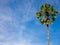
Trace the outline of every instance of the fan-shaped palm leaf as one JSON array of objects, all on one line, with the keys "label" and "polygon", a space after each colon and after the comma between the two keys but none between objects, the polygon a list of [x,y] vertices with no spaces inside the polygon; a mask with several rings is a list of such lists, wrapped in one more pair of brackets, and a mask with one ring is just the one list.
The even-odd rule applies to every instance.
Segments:
[{"label": "fan-shaped palm leaf", "polygon": [[37,18],[41,17],[42,13],[42,11],[36,13]]},{"label": "fan-shaped palm leaf", "polygon": [[55,10],[54,6],[51,6],[51,12],[54,12]]},{"label": "fan-shaped palm leaf", "polygon": [[40,9],[43,10],[44,6],[45,5],[41,5]]}]

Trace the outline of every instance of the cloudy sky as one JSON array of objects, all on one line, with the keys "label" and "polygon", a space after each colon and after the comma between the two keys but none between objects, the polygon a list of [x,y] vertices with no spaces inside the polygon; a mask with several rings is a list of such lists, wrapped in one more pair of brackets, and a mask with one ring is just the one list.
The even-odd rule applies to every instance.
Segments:
[{"label": "cloudy sky", "polygon": [[[41,5],[46,3],[47,2],[52,5],[54,5],[57,10],[60,10],[60,0],[52,0],[54,1],[50,0],[0,0],[0,45],[47,45],[47,41],[46,37],[47,39],[46,34],[46,26],[41,24],[42,23],[39,23],[38,19],[36,17],[36,12],[40,10],[39,9]],[[60,14],[58,14],[56,19],[54,23],[50,25],[49,29],[50,31],[50,44],[53,45],[60,45]]]}]

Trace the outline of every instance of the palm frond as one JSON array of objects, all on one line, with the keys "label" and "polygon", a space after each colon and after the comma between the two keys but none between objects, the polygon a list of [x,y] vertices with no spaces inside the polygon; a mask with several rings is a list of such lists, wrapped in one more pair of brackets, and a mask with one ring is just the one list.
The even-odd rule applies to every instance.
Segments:
[{"label": "palm frond", "polygon": [[50,4],[46,3],[45,6],[46,9],[49,9],[50,8]]},{"label": "palm frond", "polygon": [[54,6],[51,7],[51,12],[54,12],[55,10]]},{"label": "palm frond", "polygon": [[40,19],[40,21],[43,25],[44,24],[44,20],[42,19]]},{"label": "palm frond", "polygon": [[53,12],[57,14],[58,12],[59,11],[55,11]]},{"label": "palm frond", "polygon": [[44,6],[45,5],[41,5],[40,9],[43,10]]},{"label": "palm frond", "polygon": [[51,15],[53,16],[51,17],[56,18],[56,14],[55,13]]},{"label": "palm frond", "polygon": [[42,13],[42,11],[36,13],[37,18],[41,17]]}]

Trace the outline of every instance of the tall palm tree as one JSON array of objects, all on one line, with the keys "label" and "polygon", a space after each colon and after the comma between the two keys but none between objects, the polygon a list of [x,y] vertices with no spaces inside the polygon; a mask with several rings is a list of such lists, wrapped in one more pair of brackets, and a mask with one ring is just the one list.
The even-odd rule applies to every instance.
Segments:
[{"label": "tall palm tree", "polygon": [[58,12],[55,8],[55,7],[47,3],[43,4],[45,5],[41,5],[40,9],[41,10],[37,12],[36,15],[39,20],[41,23],[46,25],[47,29],[46,28],[47,35],[48,45],[50,45],[50,37],[49,28],[49,24],[50,24],[55,21],[56,17],[56,16]]}]

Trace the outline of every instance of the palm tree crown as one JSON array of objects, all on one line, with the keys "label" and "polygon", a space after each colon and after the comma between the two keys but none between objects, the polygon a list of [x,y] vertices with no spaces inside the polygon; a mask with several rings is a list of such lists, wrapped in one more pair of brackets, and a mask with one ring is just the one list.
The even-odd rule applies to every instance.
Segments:
[{"label": "palm tree crown", "polygon": [[47,27],[46,32],[47,30],[47,35],[48,45],[50,45],[50,37],[49,28],[49,24],[50,24],[55,21],[56,16],[58,12],[55,8],[56,7],[49,5],[51,4],[45,3],[47,4],[41,5],[40,10],[40,11],[36,13],[36,15],[39,20],[42,24],[46,24]]},{"label": "palm tree crown", "polygon": [[55,21],[56,15],[58,12],[54,7],[54,6],[49,5],[51,4],[45,3],[47,4],[41,5],[40,10],[40,11],[36,13],[36,15],[39,20],[42,24],[46,24],[48,27],[48,24],[50,24]]}]

